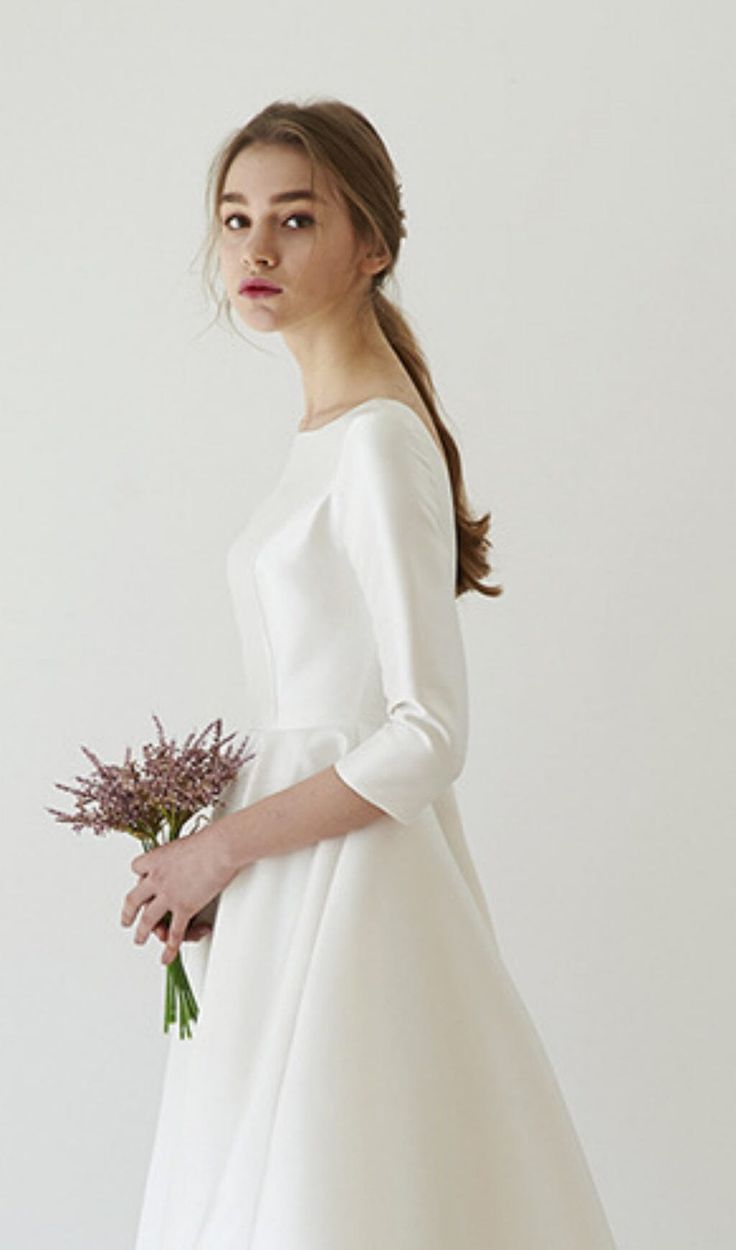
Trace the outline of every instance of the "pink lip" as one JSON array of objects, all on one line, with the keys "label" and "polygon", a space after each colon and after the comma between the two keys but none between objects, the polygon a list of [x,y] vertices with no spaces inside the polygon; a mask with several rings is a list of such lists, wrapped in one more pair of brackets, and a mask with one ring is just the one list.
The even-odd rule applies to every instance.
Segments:
[{"label": "pink lip", "polygon": [[238,293],[247,295],[251,297],[257,297],[281,293],[281,288],[272,284],[261,282],[248,282],[241,284]]}]

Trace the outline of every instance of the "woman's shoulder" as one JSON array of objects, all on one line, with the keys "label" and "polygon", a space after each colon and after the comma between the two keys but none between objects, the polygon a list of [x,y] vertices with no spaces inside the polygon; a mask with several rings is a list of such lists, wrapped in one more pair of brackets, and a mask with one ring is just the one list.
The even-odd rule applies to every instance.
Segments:
[{"label": "woman's shoulder", "polygon": [[446,517],[449,523],[454,511],[451,482],[445,454],[416,411],[405,402],[381,395],[363,404],[351,414],[334,470],[333,490],[338,497],[350,500],[349,506],[357,506],[355,500],[381,499],[386,507],[393,501],[400,510],[407,505],[425,507],[438,517]]},{"label": "woman's shoulder", "polygon": [[422,447],[429,441],[444,463],[445,459],[444,451],[431,418],[422,405],[415,405],[394,396],[384,395],[369,399],[354,410],[346,434],[353,445],[368,443],[390,454],[409,439],[415,446]]}]

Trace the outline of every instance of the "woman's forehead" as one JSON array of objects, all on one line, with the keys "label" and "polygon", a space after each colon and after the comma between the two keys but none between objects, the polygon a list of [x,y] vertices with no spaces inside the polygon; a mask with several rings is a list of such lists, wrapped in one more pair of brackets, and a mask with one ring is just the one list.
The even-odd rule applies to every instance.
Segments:
[{"label": "woman's forehead", "polygon": [[277,203],[284,203],[286,195],[299,191],[305,191],[310,196],[314,194],[325,202],[334,201],[335,196],[329,179],[319,165],[314,165],[306,152],[284,145],[267,145],[260,143],[252,145],[238,153],[229,166],[223,187],[224,191],[239,191],[245,200],[251,195]]}]

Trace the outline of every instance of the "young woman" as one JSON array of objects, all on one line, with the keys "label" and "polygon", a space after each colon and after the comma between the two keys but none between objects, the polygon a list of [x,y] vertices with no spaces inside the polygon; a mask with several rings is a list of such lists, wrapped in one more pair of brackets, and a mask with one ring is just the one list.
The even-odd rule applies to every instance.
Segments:
[{"label": "young woman", "polygon": [[338,100],[273,103],[228,139],[210,169],[213,239],[228,305],[252,331],[281,334],[300,367],[305,400],[281,476],[227,551],[227,571],[246,664],[248,730],[254,752],[217,818],[195,834],[132,860],[139,881],[125,897],[122,924],[138,922],[136,940],[159,935],[167,963],[186,939],[204,936],[199,1018],[192,1040],[173,1036],[135,1250],[615,1250],[610,1230],[569,1113],[537,1032],[499,954],[487,903],[464,836],[453,787],[465,761],[468,730],[466,667],[456,599],[471,589],[493,597],[503,588],[484,585],[489,514],[474,520],[468,510],[457,446],[440,417],[429,370],[407,322],[383,292],[405,234],[398,184],[385,145],[364,115]]}]

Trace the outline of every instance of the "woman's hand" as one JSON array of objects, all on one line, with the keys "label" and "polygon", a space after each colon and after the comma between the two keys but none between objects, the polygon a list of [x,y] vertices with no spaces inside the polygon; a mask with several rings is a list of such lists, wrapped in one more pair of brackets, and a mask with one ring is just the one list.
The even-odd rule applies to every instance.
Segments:
[{"label": "woman's hand", "polygon": [[[184,936],[183,941],[187,942],[190,941],[195,942],[200,940],[211,933],[213,928],[212,924],[207,922],[201,921],[194,917],[189,923]],[[169,942],[169,926],[164,919],[155,925],[151,932],[155,936],[165,945]]]},{"label": "woman's hand", "polygon": [[[220,898],[219,893],[190,920],[183,941],[198,941],[212,932],[217,914]],[[169,923],[164,919],[154,926],[152,933],[165,944],[169,941]]]},{"label": "woman's hand", "polygon": [[[143,908],[134,940],[141,945],[153,931],[167,945],[160,962],[168,964],[175,958],[182,940],[199,940],[210,928],[211,908],[206,908],[237,873],[226,859],[221,822],[216,820],[192,833],[138,855],[131,863],[131,867],[140,877],[138,884],[125,895],[120,923],[127,927],[134,922],[139,911]],[[172,913],[169,926],[163,919],[167,912]]]}]

